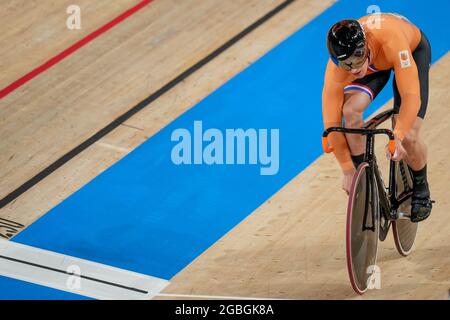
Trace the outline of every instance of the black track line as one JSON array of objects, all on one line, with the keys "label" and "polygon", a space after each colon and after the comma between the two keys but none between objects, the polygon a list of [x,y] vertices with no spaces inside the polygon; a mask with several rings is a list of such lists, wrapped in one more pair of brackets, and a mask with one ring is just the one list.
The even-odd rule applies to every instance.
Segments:
[{"label": "black track line", "polygon": [[245,29],[208,55],[186,70],[142,101],[123,114],[79,145],[65,154],[27,181],[0,200],[0,210],[12,202],[42,180],[92,145],[99,140],[104,137],[127,120],[163,95],[194,73],[256,29],[295,1],[296,0],[286,0],[263,16]]},{"label": "black track line", "polygon": [[71,276],[75,276],[88,280],[108,285],[140,293],[144,294],[148,294],[148,291],[115,283],[83,275],[79,275],[62,270],[42,265],[22,260],[1,255],[0,254],[0,259],[3,259],[35,267],[59,273],[64,274]]}]

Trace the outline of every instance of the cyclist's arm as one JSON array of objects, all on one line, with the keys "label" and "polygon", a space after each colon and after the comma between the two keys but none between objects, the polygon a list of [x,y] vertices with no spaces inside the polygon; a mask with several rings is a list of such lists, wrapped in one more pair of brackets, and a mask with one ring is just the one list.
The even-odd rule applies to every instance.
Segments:
[{"label": "cyclist's arm", "polygon": [[390,42],[386,47],[386,56],[393,65],[395,74],[396,82],[401,99],[401,103],[399,115],[394,129],[394,133],[396,137],[402,140],[412,128],[414,126],[421,103],[420,94],[420,87],[417,67],[408,44],[406,40],[397,38]]},{"label": "cyclist's arm", "polygon": [[[340,71],[334,70],[334,67],[329,65],[327,68],[322,95],[322,108],[324,127],[326,129],[330,127],[342,127],[342,111],[344,100],[344,95],[345,79],[340,79],[339,75],[335,74]],[[350,151],[344,134],[342,133],[334,132],[329,135],[329,140],[331,145],[334,149],[334,154],[338,161],[343,171],[346,172],[353,170],[354,166],[351,157]]]}]

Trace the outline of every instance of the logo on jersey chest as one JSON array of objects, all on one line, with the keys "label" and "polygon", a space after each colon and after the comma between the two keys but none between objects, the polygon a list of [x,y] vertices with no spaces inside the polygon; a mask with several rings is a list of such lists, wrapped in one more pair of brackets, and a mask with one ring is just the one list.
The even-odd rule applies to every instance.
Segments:
[{"label": "logo on jersey chest", "polygon": [[408,50],[403,50],[399,52],[399,55],[401,68],[407,68],[411,66],[411,62],[410,55]]}]

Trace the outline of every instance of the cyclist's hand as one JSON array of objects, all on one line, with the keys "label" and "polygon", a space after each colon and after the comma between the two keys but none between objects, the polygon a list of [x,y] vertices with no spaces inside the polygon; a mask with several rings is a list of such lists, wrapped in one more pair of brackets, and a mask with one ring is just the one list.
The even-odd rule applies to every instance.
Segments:
[{"label": "cyclist's hand", "polygon": [[342,189],[348,194],[349,194],[353,178],[354,175],[356,171],[354,168],[353,170],[345,171],[343,176],[342,185]]},{"label": "cyclist's hand", "polygon": [[407,153],[402,144],[401,140],[399,140],[396,136],[395,139],[395,150],[394,155],[390,155],[392,154],[389,152],[388,146],[386,146],[386,154],[388,159],[390,160],[399,161],[406,158],[407,154]]}]

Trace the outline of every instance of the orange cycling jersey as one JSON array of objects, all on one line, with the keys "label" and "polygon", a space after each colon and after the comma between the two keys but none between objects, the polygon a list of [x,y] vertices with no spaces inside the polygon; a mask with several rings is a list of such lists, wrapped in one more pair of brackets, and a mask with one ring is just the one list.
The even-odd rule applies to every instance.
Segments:
[{"label": "orange cycling jersey", "polygon": [[[397,85],[401,98],[401,107],[394,131],[396,137],[402,140],[414,124],[421,104],[420,95],[420,87],[417,67],[411,53],[417,48],[421,39],[421,31],[404,17],[392,14],[377,14],[363,17],[358,20],[362,25],[365,32],[367,45],[370,53],[370,65],[375,68],[367,70],[367,75],[377,71],[394,69]],[[322,104],[324,125],[325,129],[334,126],[342,126],[342,113],[344,101],[344,88],[357,78],[349,72],[337,67],[330,59],[327,64],[322,95]],[[334,149],[334,153],[344,172],[354,168],[349,148],[344,134],[335,132],[330,135],[330,143]]]}]

